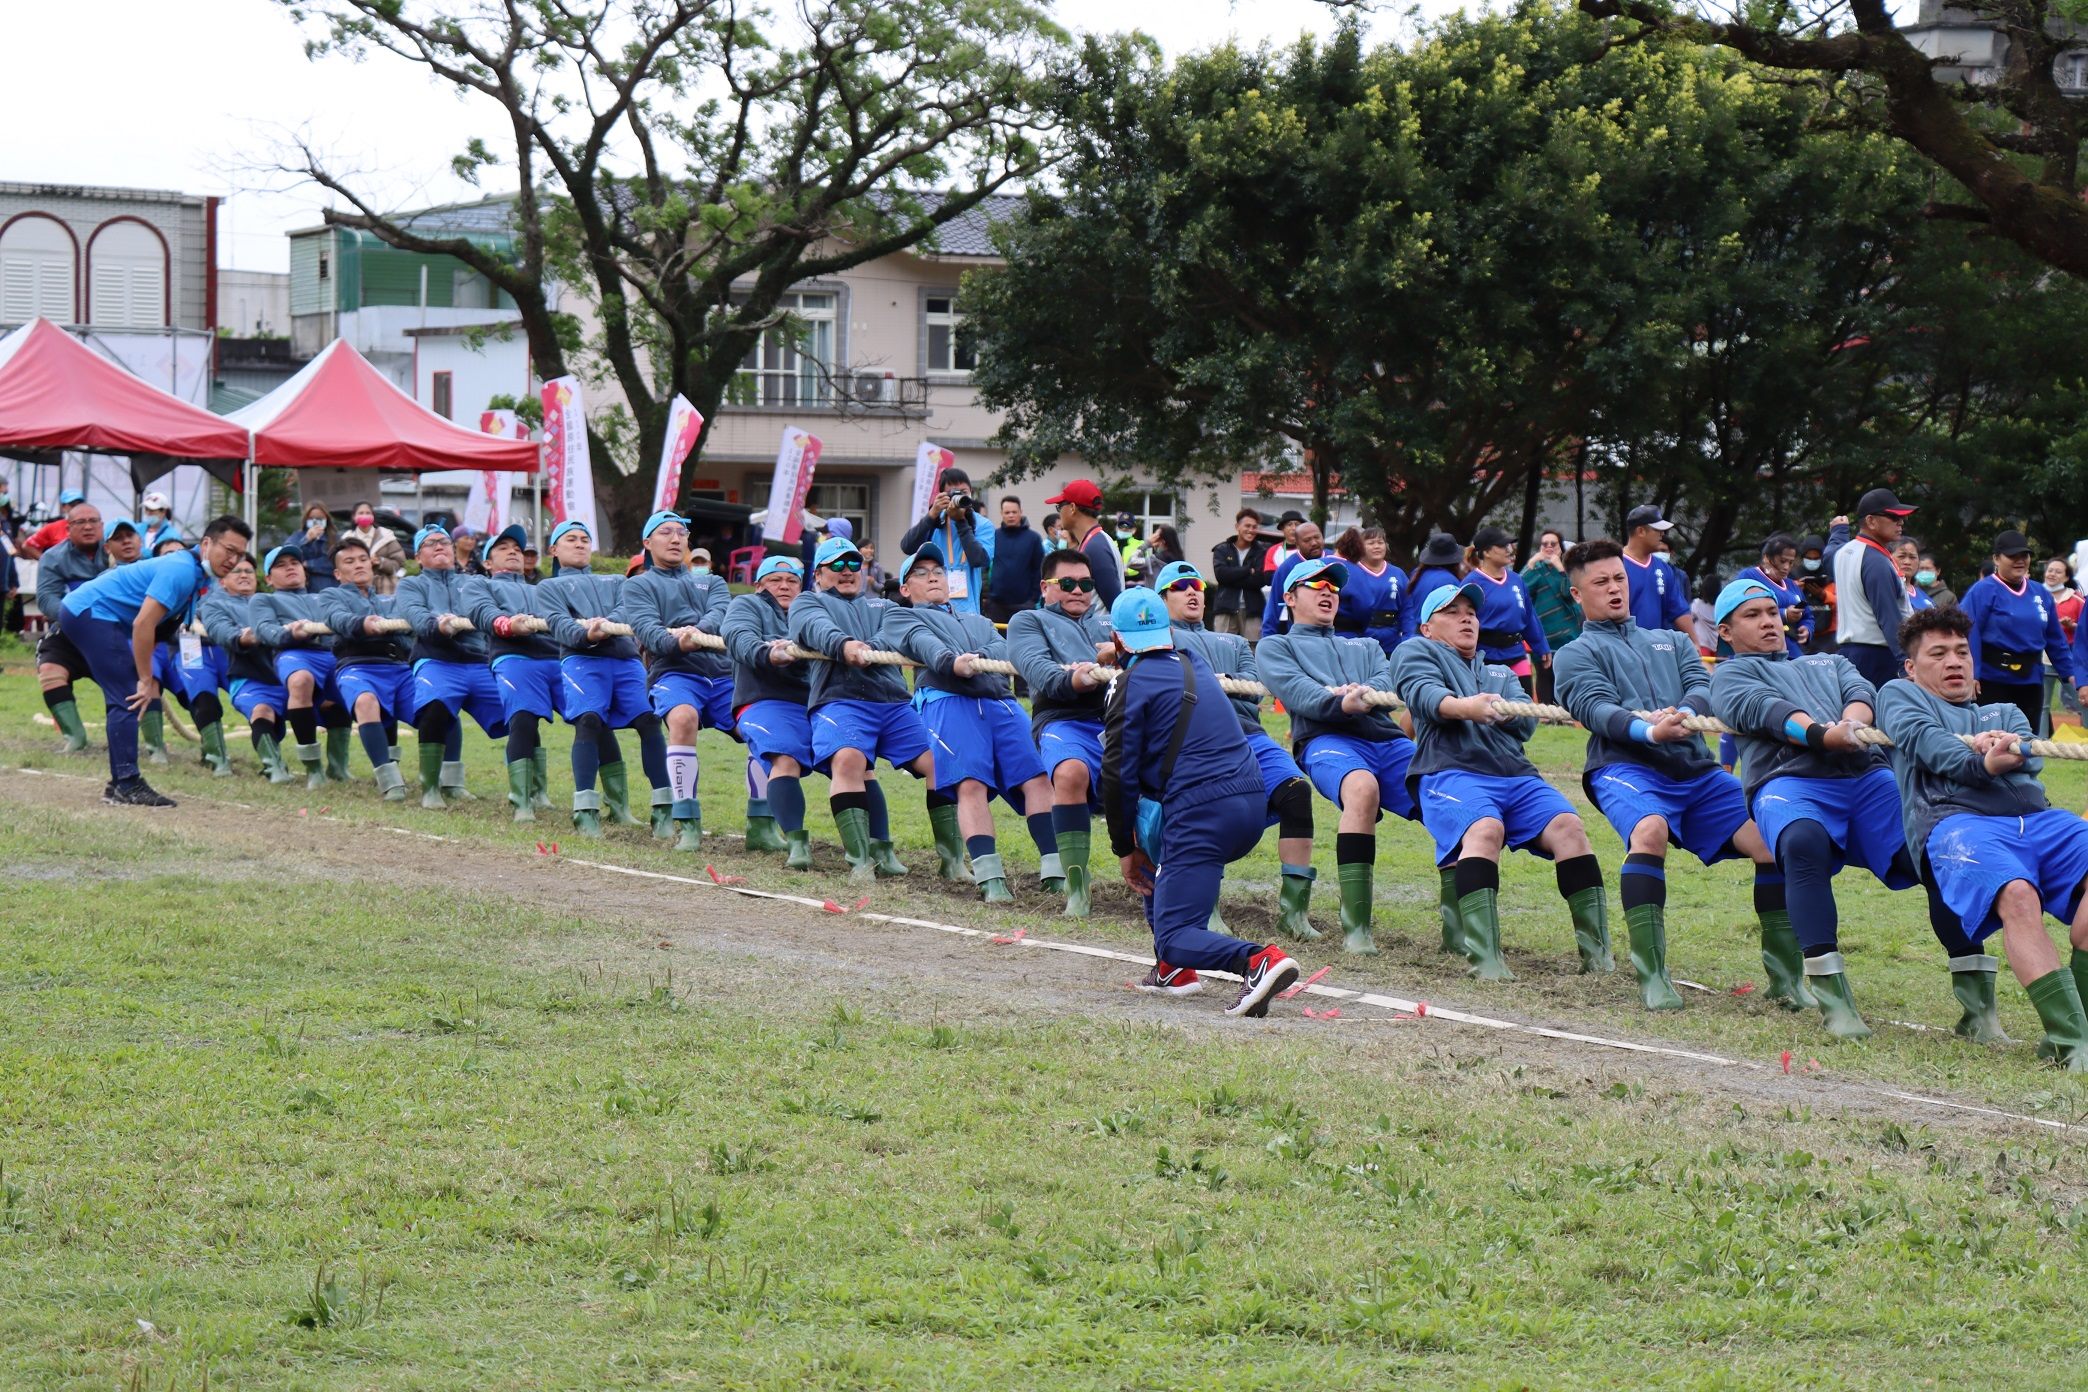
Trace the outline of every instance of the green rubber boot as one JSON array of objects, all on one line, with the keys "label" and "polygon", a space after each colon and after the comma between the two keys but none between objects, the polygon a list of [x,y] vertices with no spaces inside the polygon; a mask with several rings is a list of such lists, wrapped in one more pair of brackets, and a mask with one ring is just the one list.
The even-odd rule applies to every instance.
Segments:
[{"label": "green rubber boot", "polygon": [[315,791],[324,787],[328,779],[324,769],[322,749],[318,743],[295,745],[295,751],[306,772],[306,786],[308,791]]},{"label": "green rubber boot", "polygon": [[700,802],[692,799],[674,801],[670,809],[677,835],[673,849],[678,852],[700,852],[702,835]]},{"label": "green rubber boot", "polygon": [[1222,906],[1214,904],[1213,908],[1207,920],[1206,927],[1207,931],[1226,936],[1231,936],[1231,930],[1222,915]]},{"label": "green rubber boot", "polygon": [[65,754],[78,754],[88,749],[88,736],[75,701],[64,701],[51,708],[51,713],[65,737],[65,742],[60,751]]},{"label": "green rubber boot", "polygon": [[602,808],[602,795],[598,789],[577,790],[573,793],[571,820],[576,833],[586,838],[597,839],[603,837]]},{"label": "green rubber boot", "polygon": [[552,804],[548,794],[548,751],[540,747],[529,756],[532,775],[529,798],[532,809],[537,812],[551,811]]},{"label": "green rubber boot", "polygon": [[754,852],[772,852],[788,850],[788,844],[784,835],[780,832],[773,815],[749,816],[744,842],[746,850]]},{"label": "green rubber boot", "polygon": [[2045,1028],[2045,1033],[2036,1046],[2039,1057],[2052,1060],[2068,1073],[2088,1073],[2088,1019],[2076,981],[2070,971],[2061,968],[2027,984],[2026,990]]},{"label": "green rubber boot", "polygon": [[674,797],[670,788],[653,788],[651,792],[650,827],[653,838],[659,840],[675,840],[677,835]]},{"label": "green rubber boot", "polygon": [[421,793],[420,805],[426,810],[443,810],[446,806],[440,790],[440,779],[442,760],[442,749],[439,743],[425,740],[418,745],[418,757]]},{"label": "green rubber boot", "polygon": [[[326,781],[345,784],[352,780],[349,765],[350,749],[353,731],[346,726],[327,730],[325,736],[325,759],[324,776]],[[398,762],[398,752],[395,747],[390,749],[390,762]]]},{"label": "green rubber boot", "polygon": [[1999,962],[1995,957],[1982,954],[1949,959],[1952,993],[1964,1009],[1954,1029],[1956,1034],[1981,1044],[2007,1044],[2013,1042],[2005,1033],[1998,1019],[1996,985]]},{"label": "green rubber boot", "polygon": [[379,766],[373,771],[375,781],[384,802],[403,803],[407,797],[404,776],[396,760]]},{"label": "green rubber boot", "polygon": [[235,773],[226,743],[222,722],[213,722],[198,727],[198,735],[202,746],[204,762],[211,768],[214,778],[231,778]]},{"label": "green rubber boot", "polygon": [[2077,990],[2084,1002],[2084,1006],[2088,1006],[2088,951],[2075,947],[2070,958],[2070,969],[2076,983]]},{"label": "green rubber boot", "polygon": [[1459,900],[1459,912],[1466,958],[1472,964],[1466,974],[1479,980],[1510,981],[1516,979],[1501,954],[1497,898],[1497,889],[1476,889]]},{"label": "green rubber boot", "polygon": [[468,789],[464,766],[461,760],[445,760],[440,764],[439,779],[439,789],[444,799],[451,803],[477,801],[476,797]]},{"label": "green rubber boot", "polygon": [[256,751],[271,784],[279,785],[294,782],[294,776],[287,768],[280,745],[273,736],[261,735],[255,742]]},{"label": "green rubber boot", "polygon": [[1784,910],[1770,910],[1759,914],[1761,958],[1768,983],[1767,996],[1786,1009],[1795,1011],[1815,1009],[1819,1004],[1806,982],[1803,955],[1794,933],[1788,912]]},{"label": "green rubber boot", "polygon": [[1630,960],[1639,983],[1644,1008],[1654,1011],[1683,1009],[1685,1004],[1672,983],[1667,967],[1663,906],[1656,904],[1641,904],[1626,910]]},{"label": "green rubber boot", "polygon": [[1836,1038],[1851,1041],[1869,1038],[1873,1032],[1862,1018],[1853,1001],[1853,994],[1845,973],[1845,963],[1841,953],[1837,951],[1804,959],[1804,971],[1810,991],[1817,999],[1827,1031]]},{"label": "green rubber boot", "polygon": [[[1616,969],[1608,926],[1606,889],[1599,885],[1575,892],[1567,901],[1573,927],[1581,974],[1610,974]],[[1663,933],[1662,972],[1664,978],[1664,937]],[[1651,1007],[1656,1008],[1679,1008],[1679,999],[1674,1007]]]},{"label": "green rubber boot", "polygon": [[893,841],[873,839],[869,843],[872,860],[877,874],[882,877],[893,878],[904,876],[909,873],[907,865],[897,859]]},{"label": "green rubber boot", "polygon": [[1311,893],[1317,872],[1306,866],[1302,874],[1287,869],[1282,873],[1279,883],[1279,932],[1296,941],[1309,942],[1321,940],[1322,934],[1311,924],[1308,913]]},{"label": "green rubber boot", "polygon": [[599,771],[600,788],[605,822],[615,825],[631,827],[646,825],[635,817],[630,809],[628,771],[627,764],[621,760],[614,763],[601,765]]},{"label": "green rubber boot", "polygon": [[1066,901],[1063,916],[1085,919],[1091,915],[1089,858],[1091,845],[1091,831],[1059,831],[1057,839],[1066,881]]},{"label": "green rubber boot", "polygon": [[1062,896],[1066,891],[1066,879],[1061,854],[1054,852],[1040,856],[1039,879],[1040,888],[1045,892]]},{"label": "green rubber boot", "polygon": [[1378,955],[1372,931],[1372,916],[1374,892],[1374,866],[1368,862],[1353,862],[1337,865],[1340,906],[1339,917],[1344,936],[1343,951],[1356,955]]},{"label": "green rubber boot", "polygon": [[928,808],[938,863],[937,874],[940,879],[955,882],[965,880],[963,839],[958,823],[957,808],[953,805],[942,805]]},{"label": "green rubber boot", "polygon": [[1463,926],[1456,885],[1456,864],[1454,860],[1449,864],[1439,867],[1439,911],[1442,926],[1441,948],[1444,952],[1462,957],[1467,955],[1463,939]]},{"label": "green rubber boot", "polygon": [[525,759],[511,762],[507,765],[509,789],[509,800],[512,810],[512,821],[519,823],[533,823],[536,819],[535,810],[532,803],[532,793],[534,772],[531,762]]},{"label": "green rubber boot", "polygon": [[975,858],[972,864],[973,878],[984,902],[990,904],[1014,903],[1014,897],[1008,886],[1001,857],[995,853]]},{"label": "green rubber boot", "polygon": [[849,876],[852,881],[863,882],[874,881],[876,870],[870,847],[867,808],[848,807],[836,810],[834,814],[838,833],[850,868]]},{"label": "green rubber boot", "polygon": [[801,829],[784,833],[787,849],[784,865],[787,870],[804,871],[812,868],[809,834],[807,830]]},{"label": "green rubber boot", "polygon": [[165,742],[163,711],[148,711],[139,718],[140,745],[146,756],[146,762],[163,767],[169,763]]}]

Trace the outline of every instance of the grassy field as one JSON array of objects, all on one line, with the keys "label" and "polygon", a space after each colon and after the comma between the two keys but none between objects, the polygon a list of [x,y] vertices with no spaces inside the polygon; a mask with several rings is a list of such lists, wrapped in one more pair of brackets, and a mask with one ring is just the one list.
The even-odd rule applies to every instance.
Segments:
[{"label": "grassy field", "polygon": [[[24,800],[0,827],[9,911],[0,929],[0,1385],[31,1387],[917,1387],[1636,1386],[2077,1387],[2088,1346],[2075,1296],[2088,1274],[2088,1168],[2078,1136],[1788,1102],[1424,1025],[1349,1030],[1158,1015],[1098,993],[1078,1009],[1042,989],[1061,963],[1032,964],[1038,1001],[927,977],[879,978],[874,952],[896,947],[816,915],[791,930],[869,968],[856,976],[778,958],[707,974],[702,949],[718,900],[652,919],[523,879],[432,883],[376,856],[359,872],[269,847],[267,828],[301,809],[461,837],[470,877],[566,832],[507,825],[496,756],[473,736],[475,807],[443,814],[379,806],[367,782],[313,796],[181,767],[152,774],[167,790],[254,803],[252,836],[215,839],[183,811],[146,818]],[[2084,1095],[2018,1047],[1989,1051],[1885,1020],[1947,1025],[1955,1015],[1918,900],[1864,884],[1844,891],[1844,934],[1875,1042],[1834,1048],[1816,1026],[1728,990],[1761,974],[1748,939],[1746,875],[1732,867],[1675,873],[1676,970],[1721,990],[1653,1022],[1623,980],[1579,980],[1548,867],[1514,857],[1504,895],[1519,984],[1478,987],[1433,951],[1433,878],[1413,828],[1382,831],[1380,960],[1306,952],[1346,985],[1397,988],[1465,1006],[1766,1059],[1787,1047],[1831,1071],[2073,1119]],[[1087,926],[1066,924],[1032,888],[1003,920],[932,882],[915,785],[898,778],[891,802],[917,874],[877,891],[877,908],[1135,949],[1142,941],[1122,891]],[[54,757],[26,671],[0,672],[0,764],[96,775],[95,762]],[[826,814],[814,806],[820,868],[794,877],[721,837],[695,862],[815,896],[842,892]],[[714,831],[738,828],[743,794],[728,748],[706,734],[705,814]],[[1264,919],[1276,865],[1267,849],[1233,872],[1228,913],[1242,927]],[[588,849],[636,868],[691,869],[635,831]],[[1571,785],[1578,739],[1544,731],[1540,759]],[[2020,990],[2003,982],[2004,1019],[2021,1039],[2035,1036]],[[2067,769],[2054,793],[2077,808],[2085,790]]]}]

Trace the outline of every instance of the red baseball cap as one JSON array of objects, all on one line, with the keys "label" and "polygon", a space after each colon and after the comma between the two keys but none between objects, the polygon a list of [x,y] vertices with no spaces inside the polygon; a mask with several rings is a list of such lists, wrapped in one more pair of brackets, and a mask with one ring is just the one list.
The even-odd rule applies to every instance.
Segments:
[{"label": "red baseball cap", "polygon": [[1098,512],[1103,504],[1103,492],[1094,481],[1087,479],[1077,479],[1067,484],[1058,495],[1045,500],[1047,505],[1070,504],[1085,511]]}]

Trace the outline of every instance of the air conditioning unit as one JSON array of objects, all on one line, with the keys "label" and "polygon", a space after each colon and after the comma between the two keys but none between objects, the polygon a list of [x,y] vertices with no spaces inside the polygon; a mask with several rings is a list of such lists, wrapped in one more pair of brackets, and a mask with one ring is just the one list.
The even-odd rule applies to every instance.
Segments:
[{"label": "air conditioning unit", "polygon": [[893,379],[879,373],[861,372],[853,375],[850,390],[851,398],[859,404],[868,405],[882,404],[891,400],[894,387]]}]

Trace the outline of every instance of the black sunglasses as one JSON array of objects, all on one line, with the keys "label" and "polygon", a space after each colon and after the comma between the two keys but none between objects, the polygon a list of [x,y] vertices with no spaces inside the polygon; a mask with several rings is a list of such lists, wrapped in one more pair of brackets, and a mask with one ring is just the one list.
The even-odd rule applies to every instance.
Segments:
[{"label": "black sunglasses", "polygon": [[1063,593],[1084,592],[1093,592],[1096,588],[1096,581],[1091,577],[1057,577],[1054,582]]}]

